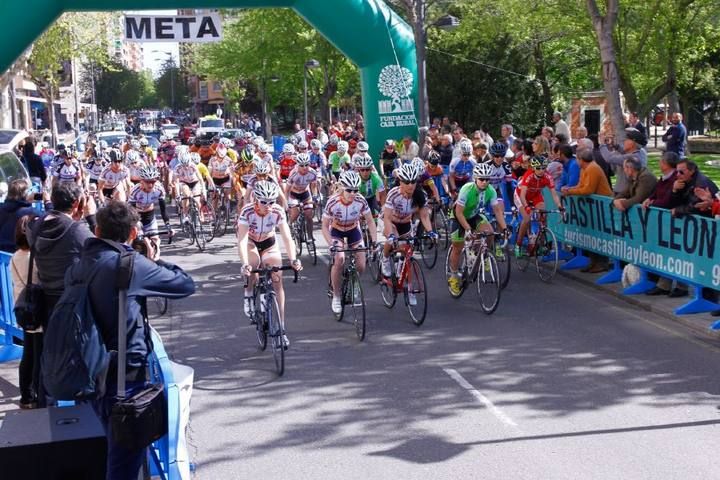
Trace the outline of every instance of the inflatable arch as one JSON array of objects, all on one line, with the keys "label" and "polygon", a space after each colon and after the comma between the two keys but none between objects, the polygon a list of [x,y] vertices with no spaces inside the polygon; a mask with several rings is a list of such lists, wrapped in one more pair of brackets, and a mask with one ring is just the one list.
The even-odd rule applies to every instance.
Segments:
[{"label": "inflatable arch", "polygon": [[0,71],[4,71],[63,11],[138,10],[180,8],[249,8],[258,7],[291,8],[315,28],[360,69],[366,136],[375,158],[386,138],[400,139],[405,135],[417,136],[417,68],[413,30],[381,0],[130,0],[3,0],[0,4],[0,18],[4,18],[4,26],[0,31]]}]

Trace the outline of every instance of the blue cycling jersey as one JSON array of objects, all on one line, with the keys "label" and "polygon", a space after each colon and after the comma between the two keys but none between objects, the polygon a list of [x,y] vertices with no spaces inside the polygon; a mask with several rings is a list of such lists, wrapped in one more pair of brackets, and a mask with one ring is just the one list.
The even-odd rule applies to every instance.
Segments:
[{"label": "blue cycling jersey", "polygon": [[473,161],[463,161],[461,160],[452,164],[450,169],[456,178],[469,178],[472,174],[474,167],[477,164]]}]

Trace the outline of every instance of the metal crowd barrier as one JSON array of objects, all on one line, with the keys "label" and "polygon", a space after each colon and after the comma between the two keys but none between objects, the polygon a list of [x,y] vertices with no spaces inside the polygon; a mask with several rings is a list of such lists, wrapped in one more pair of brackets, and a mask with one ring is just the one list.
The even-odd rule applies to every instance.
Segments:
[{"label": "metal crowd barrier", "polygon": [[17,325],[13,311],[14,303],[12,280],[10,269],[11,254],[4,252],[0,252],[0,347],[0,363],[19,359],[22,355],[22,347],[20,344],[23,338],[23,332]]}]

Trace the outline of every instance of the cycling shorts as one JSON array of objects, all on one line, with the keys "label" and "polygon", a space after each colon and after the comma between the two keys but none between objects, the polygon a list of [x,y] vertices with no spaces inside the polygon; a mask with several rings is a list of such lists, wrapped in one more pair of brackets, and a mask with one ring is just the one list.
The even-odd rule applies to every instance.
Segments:
[{"label": "cycling shorts", "polygon": [[[451,221],[450,229],[452,233],[451,234],[451,242],[463,242],[466,231],[462,227],[457,220],[453,218]],[[467,219],[468,224],[470,225],[473,231],[477,231],[477,230],[480,225],[489,224],[489,221],[485,215],[478,215]]]}]

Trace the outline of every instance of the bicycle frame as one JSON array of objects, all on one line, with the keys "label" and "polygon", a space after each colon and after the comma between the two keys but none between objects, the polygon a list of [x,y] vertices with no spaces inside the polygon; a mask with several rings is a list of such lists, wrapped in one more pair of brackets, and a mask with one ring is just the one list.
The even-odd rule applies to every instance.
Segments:
[{"label": "bicycle frame", "polygon": [[[391,254],[400,253],[403,258],[403,266],[400,272],[390,277],[383,277],[382,282],[393,288],[397,292],[402,292],[403,288],[409,279],[410,273],[410,263],[406,260],[414,256],[415,242],[420,241],[420,238],[412,237],[414,238],[402,239],[398,239],[393,247]],[[405,245],[400,245],[401,242]]]}]

